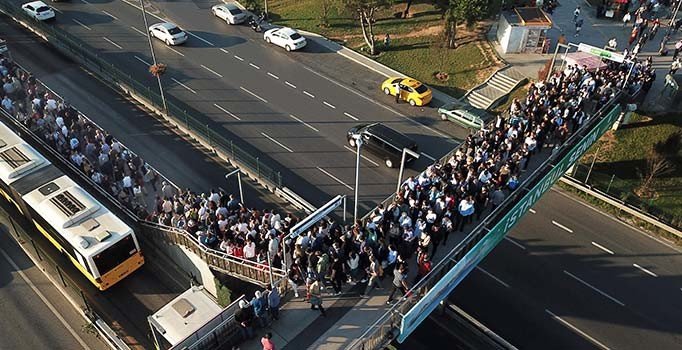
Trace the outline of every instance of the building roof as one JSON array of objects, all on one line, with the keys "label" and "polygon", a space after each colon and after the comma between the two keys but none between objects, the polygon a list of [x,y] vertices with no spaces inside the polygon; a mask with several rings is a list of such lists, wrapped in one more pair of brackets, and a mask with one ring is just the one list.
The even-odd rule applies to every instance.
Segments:
[{"label": "building roof", "polygon": [[155,327],[171,345],[176,345],[188,336],[194,333],[205,324],[213,319],[221,313],[222,309],[204,289],[203,286],[194,286],[180,295],[164,306],[150,317]]},{"label": "building roof", "polygon": [[535,7],[519,7],[503,13],[505,18],[511,25],[524,26],[547,27],[552,27],[553,23],[549,15],[539,8]]}]

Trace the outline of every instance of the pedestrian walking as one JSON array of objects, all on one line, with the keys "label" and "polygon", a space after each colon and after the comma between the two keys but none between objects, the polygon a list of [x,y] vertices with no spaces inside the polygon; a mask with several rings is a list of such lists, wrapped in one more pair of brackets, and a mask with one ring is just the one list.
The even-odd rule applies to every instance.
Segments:
[{"label": "pedestrian walking", "polygon": [[681,68],[682,68],[682,62],[679,57],[676,60],[672,62],[669,74],[672,75],[676,74],[677,70]]},{"label": "pedestrian walking", "polygon": [[369,296],[369,293],[375,288],[379,289],[383,289],[381,282],[381,279],[383,275],[383,269],[380,262],[376,259],[374,255],[370,255],[369,260],[370,258],[370,264],[367,271],[369,276],[370,276],[368,284],[363,295],[365,297]]},{"label": "pedestrian walking", "polygon": [[310,309],[312,310],[319,309],[323,318],[326,314],[323,307],[323,303],[321,291],[321,285],[319,280],[313,277],[314,281],[310,285],[308,289],[308,293],[310,297],[309,301],[311,305]]},{"label": "pedestrian walking", "polygon": [[580,33],[583,23],[583,19],[579,17],[575,23],[575,37],[578,37]]},{"label": "pedestrian walking", "polygon": [[573,13],[573,22],[576,23],[581,13],[581,7],[579,4],[575,9]]},{"label": "pedestrian walking", "polygon": [[265,333],[261,339],[261,343],[262,347],[263,350],[276,350],[275,344],[274,343],[271,338],[272,338],[272,333],[268,332],[266,333]]},{"label": "pedestrian walking", "polygon": [[401,292],[404,297],[409,289],[407,282],[408,272],[407,268],[404,263],[399,263],[394,271],[394,276],[393,280],[391,293],[390,293],[386,303],[390,305],[393,301],[393,297],[397,291]]},{"label": "pedestrian walking", "polygon": [[660,21],[657,17],[656,19],[654,19],[652,27],[649,34],[649,40],[653,40],[656,35],[658,30],[660,27]]},{"label": "pedestrian walking", "polygon": [[631,46],[635,41],[637,38],[639,29],[640,28],[635,26],[632,30],[631,33],[631,34],[628,40],[628,46]]},{"label": "pedestrian walking", "polygon": [[251,302],[255,316],[256,320],[261,328],[265,328],[268,322],[267,315],[267,300],[263,296],[262,291],[256,291],[254,297]]},{"label": "pedestrian walking", "polygon": [[680,40],[676,42],[673,55],[672,58],[674,60],[676,59],[679,53],[682,49],[682,39],[680,39]]},{"label": "pedestrian walking", "polygon": [[631,14],[628,12],[626,12],[622,19],[623,23],[623,27],[626,27],[631,19]]},{"label": "pedestrian walking", "polygon": [[396,104],[399,104],[400,102],[401,92],[401,88],[400,83],[396,83],[394,86],[396,92],[395,97]]},{"label": "pedestrian walking", "polygon": [[334,256],[333,261],[331,265],[331,275],[330,277],[332,285],[336,295],[341,294],[341,290],[344,284],[347,280],[346,274],[344,270],[344,264],[341,260],[339,256]]},{"label": "pedestrian walking", "polygon": [[253,337],[253,332],[252,323],[255,316],[251,307],[249,303],[245,300],[239,300],[239,309],[236,310],[234,316],[234,321],[238,323],[243,340],[249,339]]},{"label": "pedestrian walking", "polygon": [[386,33],[383,41],[384,47],[387,49],[389,47],[391,40],[390,35],[387,33]]}]

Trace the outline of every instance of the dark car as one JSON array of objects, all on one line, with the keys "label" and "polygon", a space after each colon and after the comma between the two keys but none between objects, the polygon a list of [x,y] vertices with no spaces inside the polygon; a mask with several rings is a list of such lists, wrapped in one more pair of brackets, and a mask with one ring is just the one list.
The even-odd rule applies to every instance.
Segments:
[{"label": "dark car", "polygon": [[[347,140],[351,147],[356,148],[356,141],[353,135],[362,135],[363,142],[362,149],[368,151],[384,160],[385,165],[390,168],[395,166],[399,166],[402,158],[403,149],[406,148],[418,154],[418,146],[416,142],[405,135],[394,130],[380,123],[374,123],[372,124],[363,124],[355,126],[348,131]],[[414,157],[406,154],[406,162],[414,161]]]}]

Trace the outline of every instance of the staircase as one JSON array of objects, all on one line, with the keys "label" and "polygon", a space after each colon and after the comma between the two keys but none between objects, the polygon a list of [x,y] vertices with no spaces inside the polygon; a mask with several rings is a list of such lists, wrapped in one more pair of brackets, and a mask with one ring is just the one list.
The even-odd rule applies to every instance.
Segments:
[{"label": "staircase", "polygon": [[521,73],[511,67],[507,67],[497,71],[487,80],[482,84],[469,91],[463,98],[470,104],[475,107],[483,109],[489,109],[499,100],[508,94],[527,78]]}]

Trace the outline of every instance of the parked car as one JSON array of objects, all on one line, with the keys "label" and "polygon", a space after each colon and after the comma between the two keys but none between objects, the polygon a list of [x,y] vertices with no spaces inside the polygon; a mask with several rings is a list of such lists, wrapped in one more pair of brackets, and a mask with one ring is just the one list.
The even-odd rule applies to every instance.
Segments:
[{"label": "parked car", "polygon": [[42,21],[50,20],[55,18],[55,11],[49,6],[42,1],[34,1],[22,5],[22,8],[26,14],[33,18],[37,20]]},{"label": "parked car", "polygon": [[489,121],[494,117],[486,111],[467,104],[449,103],[438,109],[438,112],[442,120],[449,120],[468,128],[479,129],[484,128]]},{"label": "parked car", "polygon": [[187,33],[186,33],[176,25],[172,23],[166,22],[157,23],[149,27],[149,31],[151,36],[156,38],[162,41],[168,45],[179,45],[187,41],[188,37]]},{"label": "parked car", "polygon": [[281,47],[285,48],[286,51],[291,51],[300,49],[304,47],[307,43],[306,38],[302,36],[295,30],[291,28],[285,27],[280,28],[275,28],[268,30],[264,34],[264,39],[267,43],[271,43]]},{"label": "parked car", "polygon": [[392,77],[382,82],[381,87],[382,91],[387,95],[396,96],[396,94],[400,93],[400,99],[407,102],[413,106],[423,106],[428,104],[432,98],[432,91],[425,85],[415,79],[403,77]]},{"label": "parked car", "polygon": [[232,25],[237,24],[243,23],[247,17],[246,13],[233,3],[217,4],[211,8],[214,15],[219,18],[226,21],[227,23]]},{"label": "parked car", "polygon": [[[407,136],[380,123],[374,123],[372,124],[360,124],[350,129],[347,134],[347,139],[350,146],[356,148],[356,142],[355,135],[360,135],[364,143],[361,147],[361,150],[366,150],[382,159],[387,167],[392,168],[401,164],[403,149],[406,148],[418,154],[418,144]],[[415,159],[408,154],[406,157],[406,163]]]}]

